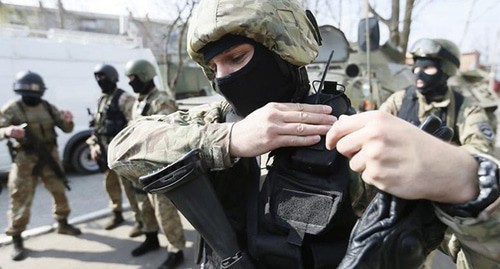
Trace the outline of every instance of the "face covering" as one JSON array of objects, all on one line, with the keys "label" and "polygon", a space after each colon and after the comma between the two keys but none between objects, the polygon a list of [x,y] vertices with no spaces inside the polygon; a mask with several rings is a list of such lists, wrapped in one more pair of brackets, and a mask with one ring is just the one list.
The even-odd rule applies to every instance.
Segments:
[{"label": "face covering", "polygon": [[293,96],[296,87],[292,82],[291,78],[285,75],[278,64],[277,56],[271,51],[259,44],[254,44],[254,53],[252,59],[243,67],[237,71],[224,77],[214,79],[214,81],[219,90],[233,107],[238,115],[245,117],[252,112],[270,102],[290,102]]},{"label": "face covering", "polygon": [[96,81],[101,89],[102,93],[107,94],[108,94],[112,93],[115,88],[116,90],[116,83],[111,81],[107,79],[104,79]]},{"label": "face covering", "polygon": [[[424,95],[428,101],[437,101],[441,99],[445,94],[447,90],[447,81],[448,77],[443,71],[438,61],[430,59],[424,58],[418,58],[415,62],[415,67],[421,67],[421,70],[415,74],[415,81],[419,79],[423,81],[423,86],[418,88],[418,91]],[[437,68],[437,73],[432,75],[425,74],[424,68],[429,66],[433,66]]]},{"label": "face covering", "polygon": [[35,106],[41,103],[41,97],[29,96],[22,96],[22,102],[29,106]]},{"label": "face covering", "polygon": [[154,87],[154,83],[152,80],[148,82],[145,83],[136,77],[136,78],[129,82],[129,84],[133,89],[134,92],[143,95],[149,93]]}]

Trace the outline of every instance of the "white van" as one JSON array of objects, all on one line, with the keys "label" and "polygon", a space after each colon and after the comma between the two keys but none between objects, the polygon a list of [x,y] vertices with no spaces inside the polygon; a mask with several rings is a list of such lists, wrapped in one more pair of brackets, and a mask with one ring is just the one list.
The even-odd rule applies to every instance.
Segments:
[{"label": "white van", "polygon": [[[21,97],[13,92],[13,84],[16,74],[20,71],[29,70],[42,76],[47,88],[43,97],[59,109],[72,111],[74,117],[75,127],[72,133],[66,134],[58,130],[58,146],[66,168],[79,173],[92,173],[98,171],[98,166],[89,157],[89,151],[85,141],[90,136],[89,123],[90,118],[87,108],[95,112],[97,104],[101,91],[94,78],[93,70],[97,64],[104,63],[112,65],[118,70],[119,76],[118,87],[133,94],[124,73],[125,64],[131,59],[146,59],[154,64],[158,74],[159,70],[155,59],[150,49],[138,48],[140,42],[122,36],[58,30],[40,31],[34,31],[24,26],[0,25],[0,87],[3,91],[0,97],[0,105],[5,104],[9,99]],[[5,140],[0,142],[0,171],[8,171],[11,161]],[[158,75],[155,82],[160,89],[164,85]]]}]

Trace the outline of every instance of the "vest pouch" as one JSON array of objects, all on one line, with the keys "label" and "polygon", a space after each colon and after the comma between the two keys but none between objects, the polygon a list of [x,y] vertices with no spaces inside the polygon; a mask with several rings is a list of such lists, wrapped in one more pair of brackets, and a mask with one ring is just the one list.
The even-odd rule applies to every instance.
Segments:
[{"label": "vest pouch", "polygon": [[261,193],[264,197],[261,197],[265,202],[263,210],[263,218],[265,225],[269,232],[288,236],[288,242],[295,245],[301,245],[305,234],[317,235],[327,231],[333,218],[340,207],[344,194],[346,180],[339,179],[335,180],[338,176],[333,172],[327,176],[317,175],[300,171],[279,163],[273,165],[270,169],[263,186]]},{"label": "vest pouch", "polygon": [[291,162],[294,169],[302,171],[307,173],[327,175],[330,171],[332,165],[336,158],[338,154],[337,150],[328,151],[325,146],[325,136],[321,136],[321,140],[316,144],[308,147],[304,147],[295,149],[291,152],[290,157]]}]

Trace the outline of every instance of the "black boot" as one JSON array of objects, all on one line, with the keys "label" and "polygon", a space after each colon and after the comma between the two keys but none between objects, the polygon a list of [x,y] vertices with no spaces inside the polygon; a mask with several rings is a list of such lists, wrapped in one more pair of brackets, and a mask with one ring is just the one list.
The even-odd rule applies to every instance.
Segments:
[{"label": "black boot", "polygon": [[12,238],[14,249],[11,255],[12,260],[17,261],[18,261],[22,260],[26,258],[26,255],[25,250],[23,244],[23,240],[21,236],[22,235],[13,235]]},{"label": "black boot", "polygon": [[113,219],[108,222],[105,226],[105,230],[111,230],[117,227],[122,223],[124,222],[124,220],[121,211],[115,211],[113,212],[114,216]]},{"label": "black boot", "polygon": [[67,222],[67,219],[61,219],[63,220],[58,220],[58,226],[56,231],[60,234],[73,235],[79,235],[81,234],[81,230],[71,225]]},{"label": "black boot", "polygon": [[160,248],[157,232],[147,232],[145,233],[144,233],[146,237],[145,241],[142,243],[130,253],[133,257],[140,256],[150,251],[156,250],[156,249]]},{"label": "black boot", "polygon": [[175,253],[169,252],[168,253],[168,258],[162,263],[158,269],[174,269],[184,261],[184,257],[182,249],[181,251]]}]

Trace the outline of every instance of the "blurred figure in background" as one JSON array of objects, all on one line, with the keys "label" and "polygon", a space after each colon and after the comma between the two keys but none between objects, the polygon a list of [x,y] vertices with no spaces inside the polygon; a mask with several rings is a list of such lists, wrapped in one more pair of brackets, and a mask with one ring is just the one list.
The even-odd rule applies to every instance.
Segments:
[{"label": "blurred figure in background", "polygon": [[[62,167],[57,146],[55,126],[67,133],[71,133],[74,127],[72,112],[60,110],[42,98],[46,88],[44,81],[40,75],[30,71],[18,73],[14,84],[14,91],[21,96],[21,100],[12,100],[3,106],[0,116],[0,140],[9,139],[8,144],[13,163],[9,174],[8,185],[10,200],[10,205],[8,214],[9,224],[5,234],[12,236],[14,248],[12,259],[17,261],[24,259],[26,255],[21,234],[26,228],[30,219],[30,210],[39,178],[43,182],[45,187],[53,197],[54,218],[58,221],[57,233],[71,235],[80,235],[81,231],[68,223],[68,217],[71,211],[65,192],[65,187],[69,189],[66,177]],[[10,137],[16,141],[15,145],[10,141]]]},{"label": "blurred figure in background", "polygon": [[[146,237],[144,242],[131,252],[133,256],[139,256],[160,247],[158,237],[159,224],[167,238],[168,244],[167,248],[168,254],[167,259],[160,265],[159,269],[168,269],[175,268],[184,260],[183,251],[185,247],[185,240],[183,227],[177,210],[168,198],[163,195],[147,194],[142,190],[142,186],[137,177],[126,177],[135,187],[137,200],[140,202],[140,207],[144,226],[143,231]],[[156,86],[153,78],[157,75],[153,64],[145,60],[141,59],[139,60],[132,60],[127,63],[125,67],[125,73],[129,80],[129,84],[138,95],[132,110],[132,117],[134,120],[146,116],[158,114],[166,115],[177,111],[177,106],[175,101],[164,91],[160,91]]]},{"label": "blurred figure in background", "polygon": [[138,236],[142,233],[141,230],[142,222],[132,186],[128,181],[121,180],[119,176],[107,167],[107,156],[108,144],[117,133],[126,126],[131,117],[131,113],[135,98],[121,89],[117,87],[119,76],[117,71],[113,66],[106,64],[98,64],[94,70],[95,79],[101,90],[102,94],[98,101],[97,110],[91,122],[93,133],[86,141],[90,148],[91,154],[91,158],[97,162],[101,170],[104,174],[104,179],[105,189],[110,199],[110,204],[113,214],[113,218],[104,227],[107,231],[115,228],[124,222],[122,203],[122,185],[135,217],[135,224],[129,234],[131,237]]}]

